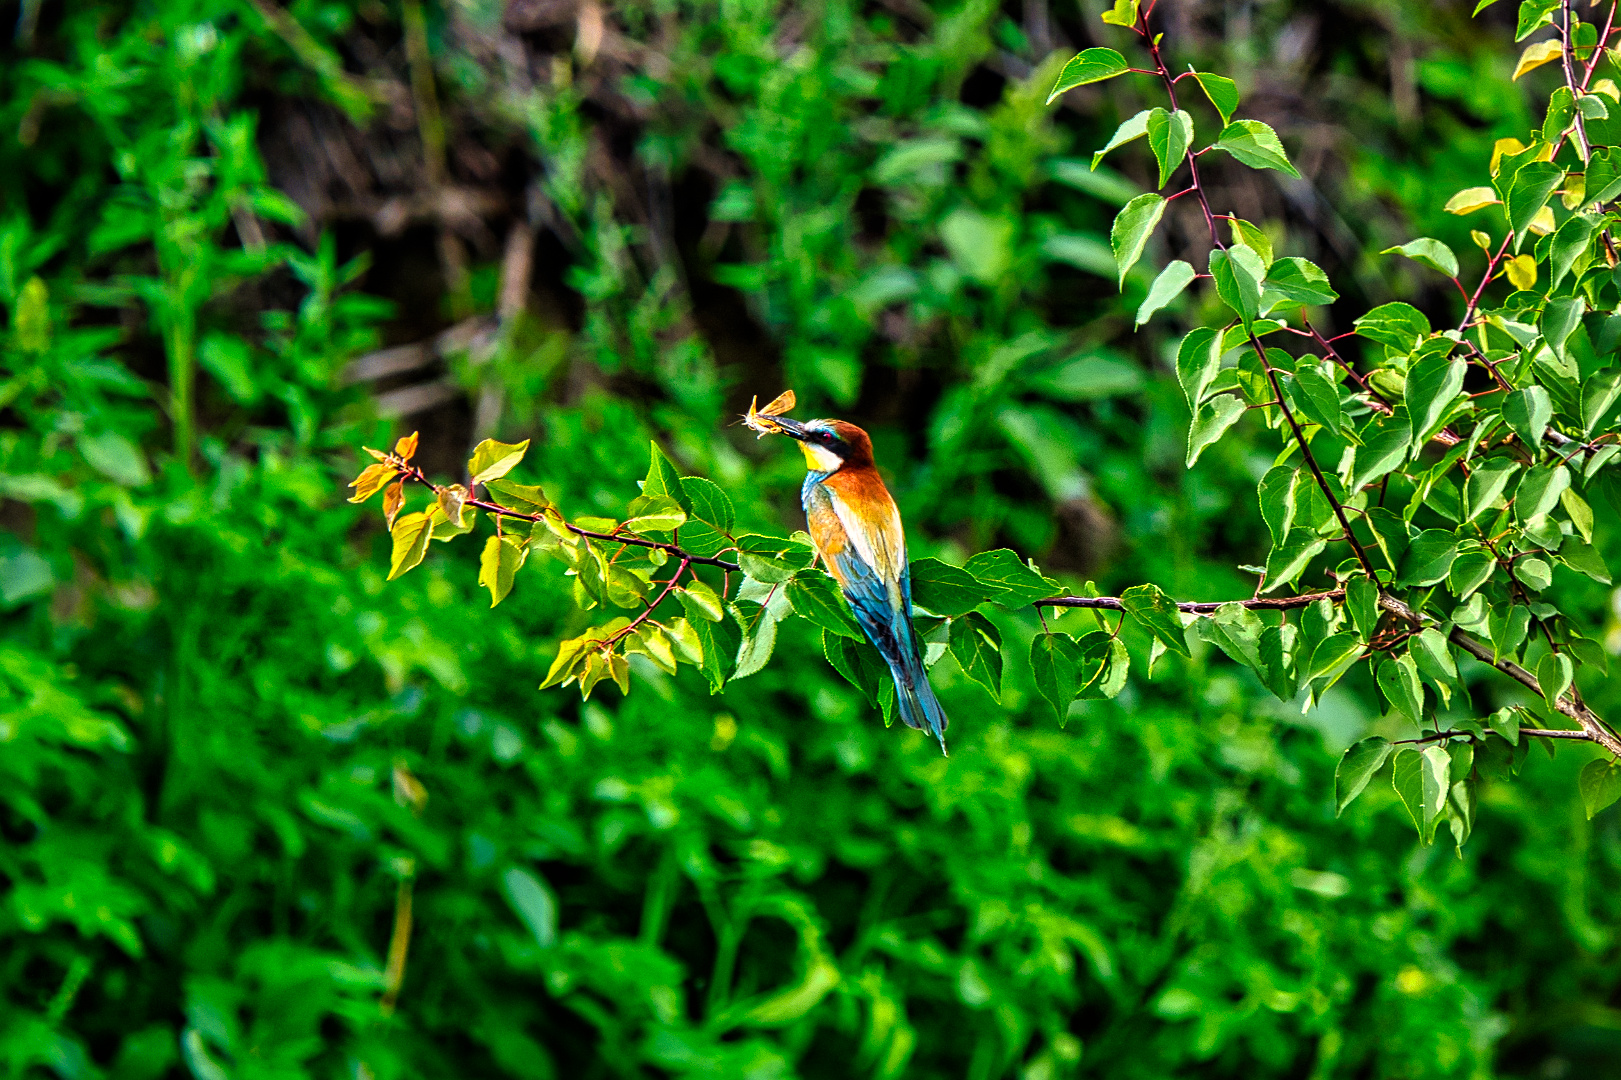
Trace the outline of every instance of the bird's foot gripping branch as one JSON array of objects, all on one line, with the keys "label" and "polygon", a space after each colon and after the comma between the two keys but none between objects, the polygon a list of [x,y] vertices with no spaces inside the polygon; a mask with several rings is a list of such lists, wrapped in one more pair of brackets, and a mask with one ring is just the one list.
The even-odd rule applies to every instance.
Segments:
[{"label": "bird's foot gripping branch", "polygon": [[[1115,597],[1071,596],[1011,550],[984,552],[958,567],[927,558],[910,563],[917,635],[931,664],[949,651],[968,677],[999,696],[1005,644],[980,607],[1095,610],[1099,629],[1076,637],[1043,624],[1030,653],[1037,690],[1061,721],[1074,698],[1118,695],[1132,661],[1119,633],[1129,618],[1153,640],[1150,652],[1189,655],[1189,633],[1251,670],[1278,698],[1309,705],[1363,661],[1406,738],[1371,737],[1348,750],[1338,769],[1336,803],[1342,811],[1388,762],[1394,785],[1426,843],[1445,821],[1460,847],[1472,831],[1478,777],[1515,775],[1531,741],[1589,741],[1606,751],[1582,770],[1582,793],[1590,814],[1621,797],[1621,737],[1583,701],[1577,676],[1607,666],[1605,651],[1560,604],[1561,582],[1611,579],[1594,542],[1594,496],[1621,503],[1610,462],[1621,452],[1621,317],[1613,201],[1621,192],[1621,88],[1600,69],[1614,66],[1615,2],[1584,23],[1567,3],[1533,0],[1520,5],[1520,39],[1552,29],[1553,38],[1526,46],[1519,73],[1557,61],[1563,74],[1539,129],[1499,142],[1477,185],[1451,196],[1447,211],[1477,215],[1478,283],[1468,288],[1456,253],[1430,237],[1389,249],[1449,279],[1460,297],[1457,323],[1437,329],[1419,309],[1397,301],[1366,311],[1344,335],[1318,330],[1338,295],[1319,266],[1274,249],[1273,232],[1214,207],[1200,170],[1222,163],[1298,178],[1280,138],[1265,122],[1241,118],[1235,82],[1210,72],[1172,73],[1149,5],[1119,0],[1103,19],[1136,39],[1147,59],[1137,68],[1112,48],[1087,49],[1066,66],[1052,93],[1131,73],[1147,78],[1166,102],[1129,118],[1094,160],[1145,136],[1162,190],[1137,196],[1118,215],[1110,237],[1122,280],[1141,259],[1173,202],[1192,196],[1210,249],[1205,269],[1174,259],[1156,277],[1137,315],[1144,324],[1191,287],[1212,288],[1228,320],[1186,334],[1175,367],[1191,413],[1187,467],[1246,415],[1278,433],[1282,449],[1256,492],[1272,541],[1253,599],[1177,602],[1146,583]],[[700,668],[714,690],[765,665],[782,618],[800,616],[820,627],[828,661],[892,720],[894,688],[805,536],[739,535],[728,496],[707,479],[680,476],[656,446],[644,488],[620,520],[568,518],[538,489],[506,480],[526,446],[484,442],[469,463],[469,485],[434,486],[412,463],[413,436],[356,480],[356,501],[383,489],[394,541],[391,577],[419,564],[431,540],[465,535],[483,510],[496,528],[484,545],[481,578],[498,604],[533,551],[557,558],[573,577],[581,609],[622,613],[561,644],[544,686],[577,683],[584,695],[605,678],[628,690],[631,653],[671,673],[683,662]],[[1482,664],[1505,677],[1497,709],[1477,708],[1471,689]],[[406,483],[432,487],[434,503],[402,514]]]}]

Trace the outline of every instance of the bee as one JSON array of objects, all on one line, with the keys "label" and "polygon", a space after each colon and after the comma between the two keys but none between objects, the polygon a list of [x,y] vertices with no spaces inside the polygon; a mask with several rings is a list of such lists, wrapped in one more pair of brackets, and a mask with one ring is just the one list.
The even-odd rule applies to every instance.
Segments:
[{"label": "bee", "polygon": [[781,425],[773,419],[792,410],[796,404],[796,396],[792,390],[786,390],[762,409],[757,407],[757,397],[753,398],[748,413],[742,417],[743,423],[759,437],[769,434],[783,434]]}]

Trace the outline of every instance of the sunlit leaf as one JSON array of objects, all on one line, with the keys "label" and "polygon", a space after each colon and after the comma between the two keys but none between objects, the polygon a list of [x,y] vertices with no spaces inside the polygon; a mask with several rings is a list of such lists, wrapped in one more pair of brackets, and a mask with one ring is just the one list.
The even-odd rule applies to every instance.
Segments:
[{"label": "sunlit leaf", "polygon": [[1089,48],[1078,54],[1066,63],[1046,100],[1049,104],[1069,89],[1112,78],[1127,71],[1129,66],[1123,56],[1118,51],[1107,48]]}]

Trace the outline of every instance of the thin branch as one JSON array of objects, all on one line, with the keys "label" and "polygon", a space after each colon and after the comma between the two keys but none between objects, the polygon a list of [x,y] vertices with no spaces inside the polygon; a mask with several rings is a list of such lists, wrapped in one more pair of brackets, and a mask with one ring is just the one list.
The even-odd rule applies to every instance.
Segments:
[{"label": "thin branch", "polygon": [[[1471,655],[1517,681],[1541,698],[1543,691],[1534,675],[1516,663],[1495,657],[1492,649],[1455,626],[1449,635],[1449,640]],[[1621,738],[1610,732],[1602,720],[1568,691],[1556,703],[1558,711],[1576,721],[1587,739],[1597,743],[1613,755],[1621,756]],[[1424,628],[1437,625],[1436,620],[1414,610],[1402,601],[1382,592],[1379,598],[1380,606],[1413,626]]]},{"label": "thin branch", "polygon": [[[1249,610],[1282,610],[1302,608],[1324,599],[1336,602],[1343,600],[1345,594],[1343,588],[1329,591],[1279,598],[1256,598],[1229,601],[1177,602],[1176,607],[1184,613],[1209,615],[1230,604],[1236,604]],[[1063,596],[1038,600],[1033,603],[1033,607],[1073,608],[1118,611],[1127,610],[1119,597],[1085,597]]]}]

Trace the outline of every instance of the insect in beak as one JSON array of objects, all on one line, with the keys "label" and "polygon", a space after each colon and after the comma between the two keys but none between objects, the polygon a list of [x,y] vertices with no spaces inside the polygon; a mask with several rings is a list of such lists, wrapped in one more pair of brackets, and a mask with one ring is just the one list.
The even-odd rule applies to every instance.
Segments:
[{"label": "insect in beak", "polygon": [[782,415],[795,407],[796,397],[792,390],[786,390],[763,409],[757,408],[757,398],[752,399],[749,411],[742,417],[742,422],[759,437],[769,434],[781,434],[798,439],[804,438],[804,429],[800,423]]}]

